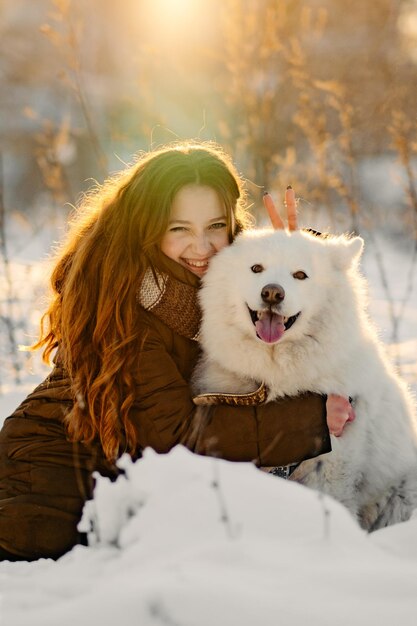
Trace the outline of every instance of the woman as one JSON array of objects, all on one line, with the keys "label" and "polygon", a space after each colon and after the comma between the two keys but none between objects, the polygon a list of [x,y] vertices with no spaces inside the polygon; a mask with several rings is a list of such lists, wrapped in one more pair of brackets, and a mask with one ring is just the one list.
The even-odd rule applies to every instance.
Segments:
[{"label": "woman", "polygon": [[56,350],[54,369],[5,422],[0,437],[0,556],[13,560],[58,557],[86,538],[76,530],[85,500],[92,497],[94,470],[113,479],[119,474],[114,461],[126,450],[136,460],[147,445],[163,454],[180,443],[199,454],[210,454],[234,461],[253,461],[262,466],[282,466],[330,451],[329,433],[326,423],[325,398],[312,394],[261,405],[256,395],[213,407],[209,421],[200,429],[188,384],[198,353],[197,333],[199,325],[198,286],[212,255],[230,243],[247,222],[242,181],[230,161],[214,144],[190,144],[172,146],[147,154],[84,198],[56,260],[52,276],[52,298],[41,323],[41,336],[34,348],[43,348],[46,362]]}]

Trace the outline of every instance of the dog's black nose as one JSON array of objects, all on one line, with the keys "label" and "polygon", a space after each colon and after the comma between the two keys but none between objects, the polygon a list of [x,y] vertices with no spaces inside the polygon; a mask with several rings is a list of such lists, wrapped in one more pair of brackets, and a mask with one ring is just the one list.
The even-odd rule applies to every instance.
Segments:
[{"label": "dog's black nose", "polygon": [[275,284],[266,284],[262,289],[261,294],[262,300],[266,303],[270,305],[280,303],[285,297],[285,292],[282,286]]}]

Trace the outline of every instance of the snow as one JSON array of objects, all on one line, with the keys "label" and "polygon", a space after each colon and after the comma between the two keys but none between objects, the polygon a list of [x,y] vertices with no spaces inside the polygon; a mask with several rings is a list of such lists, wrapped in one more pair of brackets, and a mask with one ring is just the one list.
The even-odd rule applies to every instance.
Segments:
[{"label": "snow", "polygon": [[113,484],[100,477],[96,497],[89,515],[102,530],[93,547],[78,547],[55,563],[47,559],[34,563],[1,563],[3,597],[2,612],[4,622],[11,626],[26,625],[38,626],[100,623],[105,626],[120,622],[124,626],[160,624],[210,626],[217,624],[248,626],[258,623],[272,626],[282,622],[298,625],[366,625],[370,623],[414,625],[416,608],[417,551],[406,551],[403,538],[410,541],[417,531],[417,518],[403,524],[401,533],[394,527],[368,535],[361,530],[341,505],[299,485],[263,473],[250,464],[235,464],[220,460],[198,457],[178,446],[167,455],[159,455],[147,449],[142,460],[134,465],[125,462],[128,480],[123,477]]},{"label": "snow", "polygon": [[[165,456],[146,449],[144,458],[134,465],[126,458],[120,460],[127,474],[114,483],[99,477],[94,501],[86,506],[82,526],[90,531],[90,548],[79,546],[56,562],[43,559],[33,563],[0,563],[1,622],[9,626],[88,625],[135,625],[202,626],[215,625],[241,626],[289,624],[296,626],[371,624],[412,626],[417,623],[417,515],[407,522],[366,535],[340,504],[297,484],[264,474],[251,465],[199,457],[178,446]],[[368,242],[362,267],[370,283],[370,311],[391,354],[398,361],[402,374],[417,392],[417,285],[410,291],[407,280],[411,251],[379,238],[378,243],[388,277],[390,293],[382,286],[374,245]],[[40,315],[45,266],[40,262],[42,246],[52,235],[41,229],[38,246],[32,242],[32,250],[16,247],[12,267],[15,293],[21,294],[17,316],[26,314],[26,324],[18,341],[34,332]],[[3,375],[0,399],[0,417],[4,419],[47,372],[35,356],[21,373],[21,385],[15,384],[12,374]],[[389,315],[390,305],[400,317],[397,337],[393,341]]]}]

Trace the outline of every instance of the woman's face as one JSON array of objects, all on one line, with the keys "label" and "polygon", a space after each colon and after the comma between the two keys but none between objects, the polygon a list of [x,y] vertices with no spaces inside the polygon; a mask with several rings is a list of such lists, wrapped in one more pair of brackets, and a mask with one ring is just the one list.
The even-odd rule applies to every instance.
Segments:
[{"label": "woman's face", "polygon": [[226,210],[213,187],[194,185],[185,185],[175,196],[172,204],[169,223],[160,245],[161,251],[167,256],[200,277],[206,272],[211,257],[229,243],[226,214]]}]

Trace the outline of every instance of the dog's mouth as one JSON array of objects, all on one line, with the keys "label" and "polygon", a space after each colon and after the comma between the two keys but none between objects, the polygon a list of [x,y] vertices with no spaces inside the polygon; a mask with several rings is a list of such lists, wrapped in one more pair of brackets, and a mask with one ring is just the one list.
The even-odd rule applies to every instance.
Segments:
[{"label": "dog's mouth", "polygon": [[301,314],[301,312],[289,317],[284,316],[274,312],[270,309],[261,310],[257,311],[253,310],[247,305],[251,318],[256,330],[257,337],[266,343],[275,343],[281,339],[286,331],[289,330]]}]

